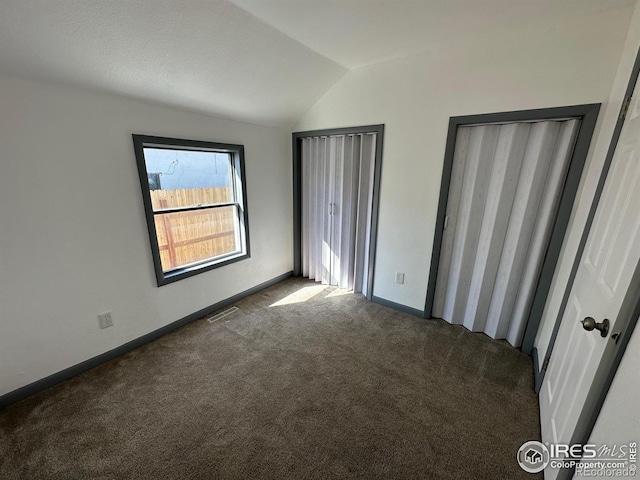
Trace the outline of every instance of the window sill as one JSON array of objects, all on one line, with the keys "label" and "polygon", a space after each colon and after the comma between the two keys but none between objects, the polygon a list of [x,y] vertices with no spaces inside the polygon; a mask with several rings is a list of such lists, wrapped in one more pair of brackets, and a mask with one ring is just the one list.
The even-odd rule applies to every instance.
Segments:
[{"label": "window sill", "polygon": [[248,252],[238,252],[209,261],[205,261],[197,264],[168,271],[157,277],[158,285],[159,287],[182,279],[231,264],[251,257]]}]

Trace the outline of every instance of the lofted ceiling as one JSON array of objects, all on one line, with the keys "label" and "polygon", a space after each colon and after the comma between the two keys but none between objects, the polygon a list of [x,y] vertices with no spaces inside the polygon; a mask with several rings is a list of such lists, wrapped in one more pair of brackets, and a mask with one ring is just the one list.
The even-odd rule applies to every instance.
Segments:
[{"label": "lofted ceiling", "polygon": [[247,11],[324,56],[349,69],[428,51],[458,48],[497,33],[517,32],[525,25],[557,24],[575,17],[594,14],[612,8],[623,8],[635,4],[637,0],[229,0]]},{"label": "lofted ceiling", "polygon": [[498,32],[518,32],[522,25],[550,24],[612,8],[626,8],[637,0],[200,0],[0,0],[0,72],[106,90],[214,115],[267,125],[291,125],[307,110],[349,69],[418,53],[431,51],[445,54]]},{"label": "lofted ceiling", "polygon": [[345,72],[344,68],[308,48],[231,3],[218,0],[0,0],[0,72],[85,86],[135,96],[178,107],[259,124],[276,125],[291,124],[319,98]]}]

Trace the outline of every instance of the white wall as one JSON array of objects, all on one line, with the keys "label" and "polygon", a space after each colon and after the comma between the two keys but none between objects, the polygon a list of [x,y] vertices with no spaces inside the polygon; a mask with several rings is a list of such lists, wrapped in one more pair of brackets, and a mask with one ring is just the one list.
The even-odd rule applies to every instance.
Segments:
[{"label": "white wall", "polygon": [[[379,232],[374,295],[417,309],[424,308],[428,280],[448,121],[451,116],[599,102],[607,103],[626,35],[632,8],[625,8],[572,19],[570,23],[551,25],[515,25],[510,32],[498,32],[487,38],[470,38],[467,49],[431,52],[360,68],[347,73],[295,126],[296,131],[380,123],[386,124],[382,179]],[[394,284],[394,272],[405,272],[405,285]]]},{"label": "white wall", "polygon": [[[0,395],[13,390],[99,354],[292,269],[292,232],[290,131],[245,124],[159,106],[124,97],[10,77],[0,76]],[[137,133],[245,144],[248,207],[252,258],[158,288],[155,279],[131,134]],[[115,327],[99,330],[96,314],[112,310]]]}]

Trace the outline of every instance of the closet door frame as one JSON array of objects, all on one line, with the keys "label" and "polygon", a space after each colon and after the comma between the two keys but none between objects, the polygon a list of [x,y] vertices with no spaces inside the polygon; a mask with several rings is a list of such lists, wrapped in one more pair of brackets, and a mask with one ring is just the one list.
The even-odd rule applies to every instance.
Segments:
[{"label": "closet door frame", "polygon": [[592,138],[601,104],[595,103],[580,105],[506,112],[450,117],[449,122],[436,223],[425,307],[425,318],[431,318],[437,279],[451,177],[458,127],[480,124],[511,123],[529,121],[556,120],[575,118],[581,120],[570,162],[555,221],[533,300],[524,335],[521,350],[531,356],[534,343],[566,232]]},{"label": "closet door frame", "polygon": [[384,124],[308,131],[296,132],[292,133],[293,181],[293,257],[294,265],[293,276],[301,276],[302,254],[302,228],[302,139],[308,137],[373,133],[377,134],[376,141],[372,204],[372,210],[370,230],[367,287],[367,298],[370,302],[373,297],[373,285],[375,269],[375,258],[377,239],[377,233],[383,146],[384,140]]}]

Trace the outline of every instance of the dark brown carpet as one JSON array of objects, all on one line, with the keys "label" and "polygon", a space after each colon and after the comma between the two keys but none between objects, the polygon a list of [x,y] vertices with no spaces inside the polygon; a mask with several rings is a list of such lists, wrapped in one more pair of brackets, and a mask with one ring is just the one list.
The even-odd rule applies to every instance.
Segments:
[{"label": "dark brown carpet", "polygon": [[366,479],[541,479],[521,471],[515,460],[517,449],[526,440],[539,439],[538,402],[532,388],[531,359],[504,343],[441,321],[426,321],[367,302],[361,295],[337,295],[333,288],[326,288],[305,302],[276,306],[269,306],[302,288],[300,295],[323,289],[305,279],[290,279],[237,303],[239,311],[214,324],[202,319],[158,340],[0,412],[0,479],[306,479],[355,478]]}]

